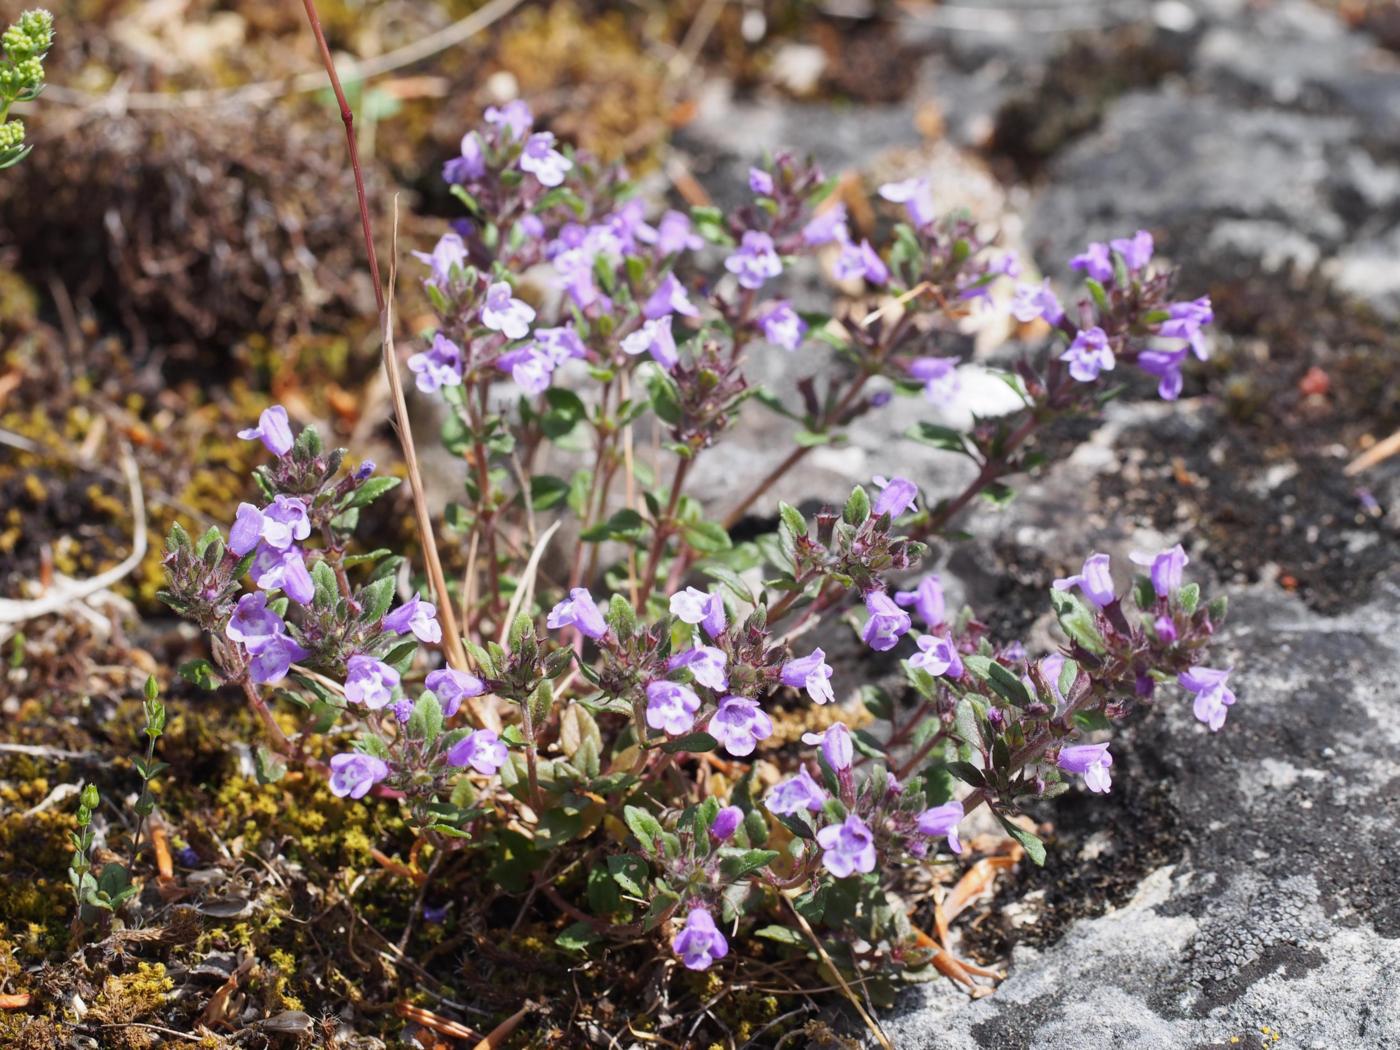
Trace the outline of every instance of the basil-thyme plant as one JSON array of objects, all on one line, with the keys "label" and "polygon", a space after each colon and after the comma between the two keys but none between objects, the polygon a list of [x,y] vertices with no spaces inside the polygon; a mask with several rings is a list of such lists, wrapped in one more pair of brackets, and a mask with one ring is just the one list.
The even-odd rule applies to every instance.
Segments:
[{"label": "basil-thyme plant", "polygon": [[[1084,289],[1065,298],[1050,283],[1018,284],[1019,264],[965,215],[940,213],[923,179],[879,187],[892,228],[879,240],[859,237],[818,169],[782,153],[750,172],[743,206],[654,212],[617,170],[559,145],[518,101],[487,113],[443,171],[465,213],[421,260],[438,325],[407,363],[419,390],[446,406],[442,442],[464,462],[465,498],[449,507],[443,540],[459,544],[469,573],[452,595],[405,590],[404,558],[387,550],[350,554],[360,510],[396,484],[366,463],[352,470],[276,405],[242,433],[272,454],[227,533],[169,537],[167,603],[210,633],[214,663],[199,673],[240,687],[268,730],[268,759],[318,768],[338,796],[395,798],[432,851],[458,857],[434,872],[475,870],[558,911],[572,949],[651,932],[692,969],[709,968],[752,932],[795,945],[790,903],[849,971],[927,965],[894,889],[904,869],[962,851],[958,830],[971,811],[985,806],[1039,863],[1045,848],[1015,817],[1026,803],[1071,790],[1110,791],[1113,725],[1179,683],[1210,730],[1219,730],[1235,695],[1203,652],[1225,610],[1184,579],[1183,547],[1133,556],[1143,571],[1123,590],[1098,552],[1049,593],[1065,643],[1038,657],[946,602],[938,577],[920,569],[933,539],[978,495],[1006,498],[1006,478],[1039,463],[1032,436],[1050,420],[1097,411],[1114,370],[1136,366],[1157,379],[1162,398],[1178,396],[1187,355],[1207,356],[1208,299],[1176,299],[1147,232],[1090,247],[1071,261]],[[961,431],[926,423],[911,438],[972,460],[977,474],[961,494],[932,504],[903,476],[859,480],[843,505],[808,516],[783,503],[754,539],[733,540],[732,526],[817,444],[840,442],[849,423],[901,394],[947,404],[959,397],[959,362],[936,349],[962,316],[996,307],[998,283],[1011,282],[1010,312],[1052,334],[1004,373],[1021,407]],[[707,508],[685,491],[694,463],[724,437],[749,399],[791,420],[793,448],[778,467],[726,507]],[[809,630],[824,620],[901,659],[908,688],[894,697],[861,681],[859,665],[834,670]],[[798,311],[782,294],[785,272],[808,255],[846,290],[826,316]],[[790,719],[806,705],[831,705],[799,747],[768,747],[780,711]],[[793,389],[760,390],[746,375],[751,359],[792,354]],[[441,602],[460,604],[463,645],[444,644]],[[354,743],[325,758],[323,733],[353,726]],[[565,518],[563,557],[545,557],[551,520]],[[302,702],[274,713],[271,690]]]}]

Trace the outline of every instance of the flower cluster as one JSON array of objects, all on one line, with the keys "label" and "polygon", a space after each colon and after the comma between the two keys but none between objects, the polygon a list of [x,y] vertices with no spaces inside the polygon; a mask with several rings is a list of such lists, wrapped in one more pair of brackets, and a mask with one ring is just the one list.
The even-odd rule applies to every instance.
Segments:
[{"label": "flower cluster", "polygon": [[[407,365],[419,389],[444,400],[443,444],[466,465],[465,502],[447,507],[446,524],[469,554],[460,590],[433,572],[422,582],[392,552],[350,553],[360,510],[394,487],[369,464],[353,469],[275,405],[239,436],[262,443],[272,459],[254,473],[260,497],[196,543],[178,529],[169,539],[167,602],[211,633],[213,662],[192,676],[239,686],[285,758],[318,767],[337,796],[393,799],[435,849],[460,853],[535,907],[571,894],[562,945],[661,931],[686,969],[725,963],[735,932],[787,922],[782,893],[852,971],[927,967],[897,893],[909,867],[963,853],[962,821],[984,805],[1036,861],[1045,849],[1021,818],[1025,804],[1068,790],[1076,777],[1090,793],[1112,790],[1111,727],[1173,682],[1192,697],[1197,719],[1219,731],[1236,697],[1204,652],[1225,611],[1185,579],[1185,549],[1132,556],[1143,572],[1124,593],[1099,553],[1049,590],[1064,644],[1035,658],[947,600],[939,574],[922,571],[929,545],[975,497],[1008,498],[1006,479],[1033,464],[1035,432],[1050,419],[1097,410],[1105,376],[1124,360],[1160,378],[1162,397],[1178,396],[1186,355],[1205,357],[1209,302],[1175,300],[1147,233],[1092,246],[1071,263],[1085,278],[1085,294],[1064,304],[1048,281],[1015,285],[1010,312],[1050,334],[1004,375],[1024,406],[961,431],[924,423],[910,437],[975,462],[975,477],[959,496],[931,503],[908,476],[878,476],[811,515],[779,502],[775,519],[744,518],[780,476],[898,393],[942,404],[958,398],[960,359],[933,352],[970,311],[996,310],[998,283],[1017,281],[1022,267],[966,216],[941,213],[928,181],[913,177],[875,191],[894,228],[886,242],[858,223],[815,167],[780,153],[748,172],[748,198],[736,209],[648,209],[617,172],[560,143],[520,101],[489,110],[442,172],[467,213],[421,259],[438,326]],[[793,450],[718,520],[685,490],[692,471],[749,402],[793,425]],[[863,649],[903,668],[907,690],[891,697],[802,637],[822,620],[847,624]],[[784,295],[785,276],[800,266],[844,291],[829,314],[799,314]],[[813,368],[788,391],[762,390],[747,377],[752,356],[784,353]],[[315,714],[288,740],[264,692],[275,685]],[[546,516],[569,519],[574,540],[545,567]],[[778,726],[820,705],[822,729],[789,746]],[[354,728],[355,744],[321,761],[318,740],[337,720]],[[834,348],[843,367],[818,370],[821,348]]]},{"label": "flower cluster", "polygon": [[16,103],[29,102],[38,97],[44,86],[43,59],[52,45],[54,33],[52,15],[47,10],[35,9],[24,13],[0,35],[0,122],[0,170],[16,164],[30,151],[24,144],[25,130],[22,120],[8,118],[11,107]]}]

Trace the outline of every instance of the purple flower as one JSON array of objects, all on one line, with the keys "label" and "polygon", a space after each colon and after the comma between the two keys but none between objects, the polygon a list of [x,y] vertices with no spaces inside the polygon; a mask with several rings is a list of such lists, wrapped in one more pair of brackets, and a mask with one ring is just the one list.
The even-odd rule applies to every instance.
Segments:
[{"label": "purple flower", "polygon": [[1092,242],[1084,252],[1072,257],[1069,264],[1072,269],[1085,272],[1089,278],[1101,283],[1107,282],[1114,274],[1108,245],[1100,242]]},{"label": "purple flower", "polygon": [[436,333],[430,349],[412,355],[408,361],[408,369],[415,374],[417,389],[425,393],[433,393],[445,386],[457,386],[461,384],[463,367],[461,351],[457,344],[440,333]]},{"label": "purple flower", "polygon": [[699,624],[711,639],[717,638],[725,629],[727,621],[723,602],[720,596],[702,591],[693,586],[671,595],[669,607],[671,614],[685,623],[694,625]]},{"label": "purple flower", "polygon": [[728,680],[726,672],[727,656],[722,650],[713,647],[701,645],[669,657],[667,667],[672,671],[682,668],[688,668],[696,682],[717,692],[728,688]]},{"label": "purple flower", "polygon": [[856,872],[867,873],[874,869],[876,858],[873,835],[863,820],[854,813],[849,813],[843,823],[822,828],[817,833],[817,840],[823,851],[823,865],[834,877],[843,878]]},{"label": "purple flower", "polygon": [[840,772],[851,768],[854,757],[854,752],[850,732],[847,726],[842,723],[835,723],[820,734],[808,732],[802,735],[802,741],[809,745],[820,745],[823,757],[834,772]]},{"label": "purple flower", "polygon": [[425,678],[425,687],[434,694],[442,706],[444,717],[450,718],[458,711],[464,699],[481,695],[486,691],[484,682],[479,678],[467,672],[446,668],[431,671]]},{"label": "purple flower", "polygon": [[638,240],[652,244],[658,257],[664,257],[687,250],[695,251],[703,246],[704,240],[693,232],[690,218],[682,212],[675,210],[668,210],[662,217],[653,231],[650,227],[638,230]]},{"label": "purple flower", "polygon": [[862,633],[863,641],[877,651],[887,651],[893,648],[899,640],[911,627],[910,617],[900,609],[884,591],[872,591],[864,597],[869,617]]},{"label": "purple flower", "polygon": [[793,309],[787,301],[779,300],[770,303],[758,314],[757,321],[765,340],[789,352],[796,350],[801,343],[807,330],[807,325]]},{"label": "purple flower", "polygon": [[573,162],[553,147],[556,141],[553,133],[547,131],[530,134],[519,159],[519,165],[522,170],[534,175],[541,185],[548,187],[555,187],[561,185],[567,172],[573,168]]},{"label": "purple flower", "polygon": [[568,597],[555,605],[547,618],[547,628],[556,629],[568,626],[574,626],[583,634],[592,639],[600,639],[608,632],[608,625],[587,588],[578,587],[571,590]]},{"label": "purple flower", "polygon": [[1059,359],[1068,362],[1071,376],[1081,382],[1091,382],[1097,379],[1101,371],[1113,370],[1116,358],[1108,345],[1107,335],[1101,328],[1094,326],[1077,333],[1073,341]]},{"label": "purple flower", "polygon": [[508,760],[507,748],[495,732],[485,729],[476,729],[455,744],[447,753],[446,759],[449,764],[459,767],[470,767],[482,775],[494,775]]},{"label": "purple flower", "polygon": [[646,689],[647,700],[646,717],[647,725],[673,736],[681,735],[692,728],[701,703],[695,692],[683,684],[662,680],[650,682]]},{"label": "purple flower", "polygon": [[278,403],[262,411],[256,427],[238,431],[238,437],[245,440],[260,440],[266,449],[279,458],[286,455],[294,444],[286,409]]},{"label": "purple flower", "polygon": [[1159,378],[1158,393],[1163,400],[1170,401],[1177,399],[1183,387],[1182,367],[1188,349],[1184,346],[1176,350],[1167,351],[1159,350],[1145,350],[1140,353],[1136,364],[1146,372]]},{"label": "purple flower", "polygon": [[946,836],[948,846],[953,853],[959,854],[964,851],[957,832],[957,825],[965,816],[963,803],[956,801],[951,801],[942,805],[925,810],[917,819],[918,832],[931,837]]},{"label": "purple flower", "polygon": [[393,704],[392,711],[395,718],[400,724],[405,724],[410,720],[415,707],[414,703],[405,697],[400,699]]},{"label": "purple flower", "polygon": [[489,329],[502,332],[508,339],[520,339],[528,335],[530,322],[535,318],[535,310],[522,300],[512,297],[510,283],[502,281],[491,284],[488,288],[486,299],[480,314],[482,323]]},{"label": "purple flower", "polygon": [[1102,608],[1114,601],[1116,596],[1110,570],[1110,558],[1108,554],[1092,553],[1084,563],[1080,574],[1054,580],[1052,585],[1055,590],[1067,590],[1077,585],[1086,598],[1097,608]]},{"label": "purple flower", "polygon": [[1045,278],[1042,285],[1018,284],[1013,294],[1010,313],[1019,321],[1025,324],[1040,317],[1052,325],[1056,325],[1064,318],[1064,310],[1055,294],[1051,289],[1049,278]]},{"label": "purple flower", "polygon": [[754,751],[756,744],[772,735],[773,722],[754,700],[743,697],[730,695],[723,698],[707,726],[707,731],[732,755],[739,757],[749,755]]},{"label": "purple flower", "polygon": [[241,595],[226,627],[226,633],[229,638],[243,644],[250,652],[285,632],[285,624],[281,617],[267,607],[268,595],[260,591]]},{"label": "purple flower", "polygon": [[228,547],[235,555],[242,557],[257,546],[262,536],[263,519],[262,512],[252,504],[244,502],[239,505],[234,523],[230,529]]},{"label": "purple flower", "polygon": [[552,328],[537,328],[534,332],[534,345],[537,351],[548,358],[554,368],[571,359],[581,359],[586,357],[586,349],[576,330],[571,324]]},{"label": "purple flower", "polygon": [[1171,317],[1158,328],[1158,334],[1163,337],[1185,339],[1198,360],[1206,360],[1210,355],[1201,329],[1213,321],[1213,310],[1208,296],[1203,296],[1195,300],[1176,302],[1167,307]]},{"label": "purple flower", "polygon": [[671,314],[678,314],[689,317],[699,317],[699,311],[691,302],[684,287],[673,272],[668,272],[661,280],[656,289],[643,305],[643,316],[652,321]]},{"label": "purple flower", "polygon": [[743,810],[736,806],[731,805],[723,808],[717,813],[710,827],[710,834],[716,841],[723,842],[731,838],[745,817]]},{"label": "purple flower", "polygon": [[878,193],[881,198],[894,203],[903,203],[910,219],[915,227],[923,227],[935,219],[935,206],[928,178],[913,177],[905,180],[885,184],[879,187]]},{"label": "purple flower", "polygon": [[622,339],[620,348],[628,355],[635,356],[648,352],[665,371],[671,371],[679,361],[678,353],[672,332],[672,317],[668,315],[657,319],[644,321],[641,328]]},{"label": "purple flower", "polygon": [[334,755],[329,762],[331,773],[329,784],[331,792],[338,797],[363,798],[375,784],[389,776],[389,766],[379,758],[363,753],[355,752]]},{"label": "purple flower", "polygon": [[716,927],[712,917],[704,907],[696,906],[689,911],[684,928],[672,939],[672,948],[689,970],[700,971],[708,969],[715,960],[724,958],[728,952],[728,945],[723,935]]},{"label": "purple flower", "polygon": [[1178,544],[1172,548],[1154,555],[1141,552],[1132,552],[1129,557],[1136,564],[1149,568],[1150,577],[1155,593],[1160,597],[1168,597],[1182,585],[1184,568],[1190,561],[1181,545]]},{"label": "purple flower", "polygon": [[469,256],[463,237],[456,232],[449,231],[440,238],[431,253],[411,252],[415,257],[430,266],[432,272],[429,282],[440,288],[447,286],[451,279],[451,272],[454,266],[466,266]]},{"label": "purple flower", "polygon": [[1129,272],[1135,273],[1145,268],[1153,258],[1154,242],[1151,233],[1145,230],[1138,230],[1132,238],[1121,238],[1110,240],[1110,248],[1122,257]]},{"label": "purple flower", "polygon": [[411,633],[423,643],[439,643],[442,638],[442,630],[436,618],[436,607],[432,603],[424,602],[416,594],[398,608],[384,617],[380,629],[397,634]]},{"label": "purple flower", "polygon": [[347,661],[347,676],[344,687],[345,698],[352,703],[363,703],[372,710],[379,710],[391,702],[393,691],[400,681],[399,673],[392,667],[382,661],[366,655],[354,655]]},{"label": "purple flower", "polygon": [[270,546],[279,550],[285,550],[291,547],[294,541],[304,540],[310,536],[310,521],[305,504],[300,498],[278,494],[270,505],[262,512],[261,537]]},{"label": "purple flower", "polygon": [[924,383],[924,395],[927,400],[936,405],[949,405],[961,387],[956,371],[958,363],[957,358],[948,358],[924,356],[911,360],[906,367],[912,377]]},{"label": "purple flower", "polygon": [[1169,644],[1177,642],[1178,634],[1173,618],[1165,614],[1156,618],[1153,625],[1155,634],[1160,641]]},{"label": "purple flower", "polygon": [[486,171],[483,150],[479,136],[473,130],[462,137],[460,145],[460,155],[445,162],[442,174],[443,180],[449,184],[464,184],[482,178]]},{"label": "purple flower", "polygon": [[540,351],[536,344],[516,348],[501,355],[494,361],[497,369],[509,371],[515,383],[527,394],[536,395],[543,393],[550,386],[554,365],[548,355]]},{"label": "purple flower", "polygon": [[834,266],[834,275],[838,281],[847,281],[859,277],[871,284],[877,286],[885,284],[889,278],[889,270],[867,238],[858,245],[848,241],[844,243]]},{"label": "purple flower", "polygon": [[802,233],[805,244],[814,247],[838,241],[844,244],[849,240],[849,233],[846,227],[847,210],[843,203],[838,202],[818,213],[804,225]]},{"label": "purple flower", "polygon": [[940,578],[937,574],[927,574],[914,590],[896,592],[894,596],[895,601],[899,606],[907,608],[912,606],[926,625],[932,628],[941,625],[946,619],[946,602]]},{"label": "purple flower", "polygon": [[834,670],[825,662],[824,652],[821,648],[816,648],[807,656],[789,661],[782,666],[780,673],[780,679],[783,684],[796,688],[805,689],[811,699],[818,704],[825,704],[834,700],[834,694],[830,682]]},{"label": "purple flower", "polygon": [[262,542],[257,549],[252,562],[250,571],[257,586],[266,589],[281,589],[294,601],[303,605],[309,604],[315,596],[315,587],[300,550],[294,546],[281,552]]},{"label": "purple flower", "polygon": [[534,119],[530,107],[522,100],[517,99],[507,102],[503,107],[488,106],[483,115],[486,122],[510,133],[517,140],[522,138],[530,131]]},{"label": "purple flower", "polygon": [[725,268],[736,276],[739,284],[746,289],[757,290],[769,279],[779,276],[782,271],[782,263],[775,250],[772,238],[768,234],[758,231],[750,230],[743,233],[740,248],[725,260]]},{"label": "purple flower", "polygon": [[920,652],[909,659],[910,665],[923,670],[934,676],[960,677],[963,672],[963,665],[956,647],[949,638],[926,635],[921,635],[916,639]]},{"label": "purple flower", "polygon": [[893,518],[898,517],[915,505],[919,494],[917,486],[907,479],[897,476],[889,479],[876,475],[873,481],[880,490],[873,504],[873,514],[877,517],[888,514]]},{"label": "purple flower", "polygon": [[1097,744],[1075,745],[1062,747],[1056,764],[1066,772],[1083,775],[1086,787],[1093,793],[1106,793],[1110,790],[1111,782],[1109,770],[1114,761],[1108,750],[1109,746],[1108,741]]},{"label": "purple flower", "polygon": [[1178,681],[1187,690],[1195,695],[1193,710],[1195,718],[1207,725],[1213,733],[1222,728],[1227,716],[1227,709],[1235,703],[1236,696],[1226,683],[1231,670],[1217,670],[1199,666],[1193,666],[1178,676]]},{"label": "purple flower", "polygon": [[820,811],[827,797],[827,793],[811,776],[805,768],[801,768],[795,776],[774,786],[765,797],[765,806],[776,815],[792,815],[805,809],[812,812]]},{"label": "purple flower", "polygon": [[758,168],[750,168],[748,174],[748,185],[752,193],[764,196],[772,196],[774,192],[774,182],[770,173]]},{"label": "purple flower", "polygon": [[284,633],[249,647],[250,656],[249,671],[253,680],[261,684],[275,683],[285,677],[292,663],[303,659],[310,653]]}]

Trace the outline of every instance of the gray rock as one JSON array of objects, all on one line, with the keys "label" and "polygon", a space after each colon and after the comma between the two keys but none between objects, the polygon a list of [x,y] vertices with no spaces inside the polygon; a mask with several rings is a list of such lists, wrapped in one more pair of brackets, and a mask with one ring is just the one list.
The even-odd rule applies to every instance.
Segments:
[{"label": "gray rock", "polygon": [[1211,736],[1192,720],[1187,704],[1174,701],[1138,722],[1118,750],[1150,755],[1168,781],[1185,848],[1179,863],[1152,872],[1125,906],[1077,924],[1047,950],[1018,949],[997,995],[973,1003],[943,982],[912,990],[885,1028],[900,1049],[1174,1047],[1256,1045],[1263,1024],[1297,1047],[1400,1046],[1400,878],[1393,863],[1400,846],[1400,719],[1400,572],[1381,581],[1374,604],[1345,617],[1325,619],[1267,584],[1237,595],[1219,650],[1235,667],[1239,699],[1223,732]]}]

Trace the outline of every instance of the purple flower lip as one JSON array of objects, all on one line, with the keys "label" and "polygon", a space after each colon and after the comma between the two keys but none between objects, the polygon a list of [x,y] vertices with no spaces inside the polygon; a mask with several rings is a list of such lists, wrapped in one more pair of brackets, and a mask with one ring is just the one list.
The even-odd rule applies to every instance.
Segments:
[{"label": "purple flower lip", "polygon": [[687,732],[693,727],[696,715],[701,705],[700,698],[688,687],[680,683],[662,680],[650,683],[646,688],[647,705],[645,719],[648,726],[672,736],[678,736]]},{"label": "purple flower lip", "polygon": [[884,591],[873,591],[864,600],[870,616],[862,632],[862,640],[874,650],[882,652],[894,648],[898,641],[911,627],[911,619]]},{"label": "purple flower lip", "polygon": [[1080,574],[1054,580],[1052,586],[1058,590],[1067,590],[1077,585],[1086,598],[1097,608],[1102,608],[1115,600],[1116,596],[1111,575],[1109,554],[1092,553],[1085,561]]},{"label": "purple flower lip", "polygon": [[331,773],[329,788],[335,796],[362,799],[375,784],[388,776],[389,768],[383,760],[367,754],[355,752],[339,754],[332,757],[329,763]]},{"label": "purple flower lip", "polygon": [[1099,744],[1070,745],[1061,748],[1057,761],[1058,766],[1067,772],[1082,775],[1089,790],[1096,793],[1108,793],[1112,784],[1109,771],[1114,759],[1108,750],[1109,744],[1104,742]]},{"label": "purple flower lip", "polygon": [[595,640],[603,638],[608,630],[608,625],[587,588],[573,588],[569,593],[569,597],[557,603],[551,611],[545,623],[549,629],[558,629],[568,626],[574,626],[584,635]]},{"label": "purple flower lip", "polygon": [[818,831],[817,840],[823,851],[823,864],[827,871],[838,878],[843,878],[857,872],[866,873],[874,870],[876,859],[873,835],[864,821],[856,813],[849,813],[842,824],[826,826]]},{"label": "purple flower lip", "polygon": [[956,854],[963,853],[963,848],[957,833],[957,826],[965,815],[963,803],[957,801],[951,801],[942,805],[925,810],[916,820],[919,833],[932,837],[946,836],[950,850]]},{"label": "purple flower lip", "polygon": [[729,754],[740,757],[752,754],[757,744],[773,734],[773,722],[754,700],[743,697],[730,695],[723,698],[707,726],[708,733],[719,741]]},{"label": "purple flower lip", "polygon": [[728,943],[716,926],[708,910],[698,905],[693,907],[688,914],[685,925],[672,941],[672,948],[688,969],[699,971],[707,969],[717,960],[726,956],[728,952]]},{"label": "purple flower lip", "polygon": [[245,440],[260,440],[266,449],[279,458],[286,455],[291,449],[294,442],[286,409],[279,404],[270,406],[261,413],[257,426],[239,431],[238,436]]}]

